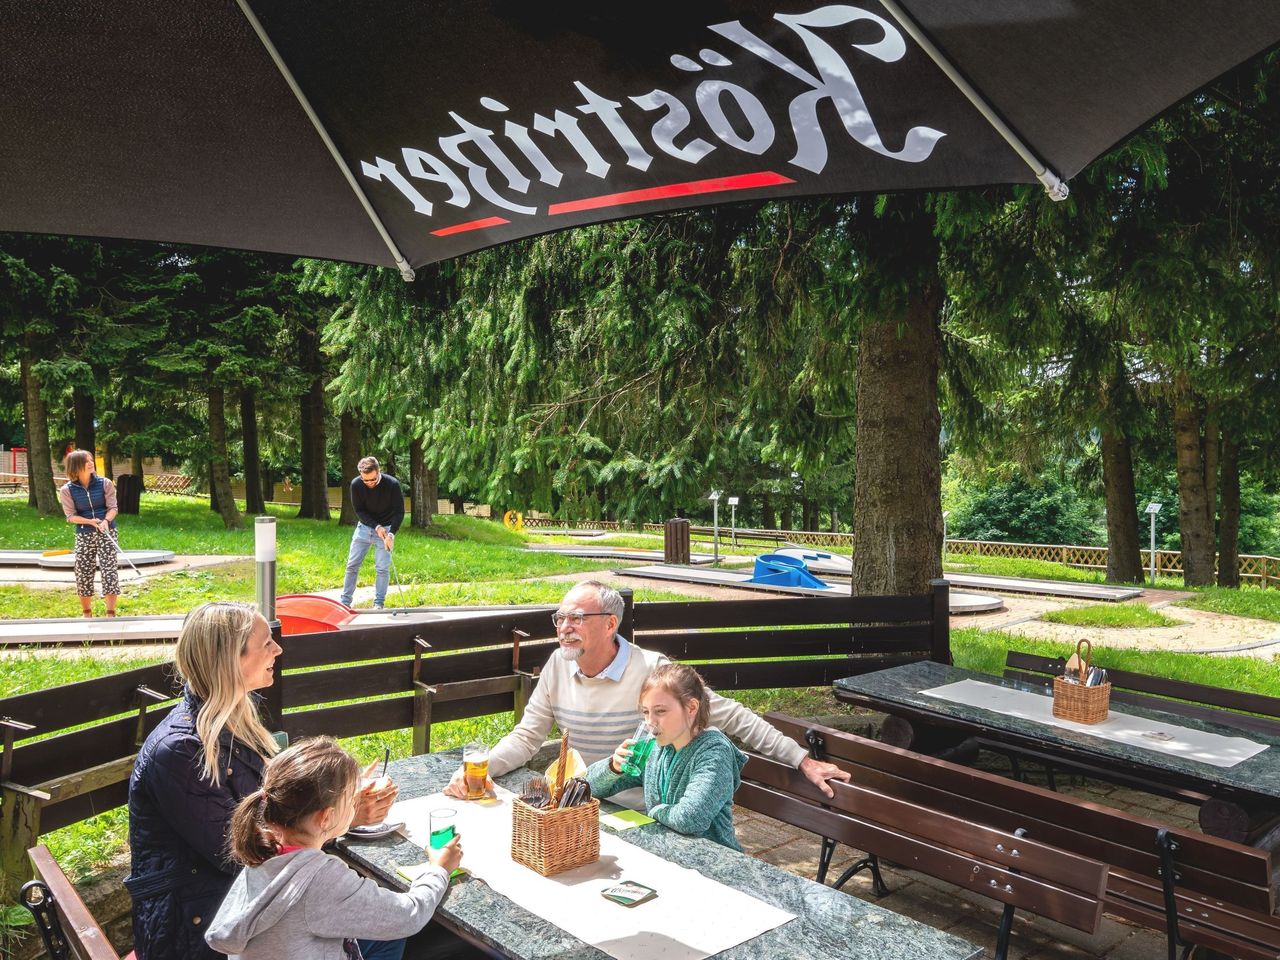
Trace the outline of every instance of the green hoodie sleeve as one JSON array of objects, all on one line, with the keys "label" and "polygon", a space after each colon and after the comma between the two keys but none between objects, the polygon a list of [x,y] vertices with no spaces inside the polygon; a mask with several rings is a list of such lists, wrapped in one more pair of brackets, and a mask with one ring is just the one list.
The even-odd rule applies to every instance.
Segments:
[{"label": "green hoodie sleeve", "polygon": [[615,774],[609,766],[610,758],[605,758],[590,765],[587,771],[587,780],[593,796],[597,798],[605,798],[626,790],[641,786],[643,782],[642,777],[635,777],[624,774]]}]

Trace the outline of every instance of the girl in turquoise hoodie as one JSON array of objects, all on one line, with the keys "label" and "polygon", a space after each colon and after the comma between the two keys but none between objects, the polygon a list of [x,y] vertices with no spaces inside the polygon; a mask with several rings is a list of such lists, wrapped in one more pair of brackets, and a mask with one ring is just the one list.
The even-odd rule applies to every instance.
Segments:
[{"label": "girl in turquoise hoodie", "polygon": [[695,669],[680,663],[664,663],[651,674],[641,688],[640,710],[655,742],[640,776],[632,776],[623,771],[636,740],[628,739],[619,746],[611,758],[592,764],[587,775],[594,796],[603,798],[642,785],[648,814],[675,832],[704,837],[739,851],[732,820],[732,799],[740,782],[740,772],[747,759],[720,730],[709,728],[709,697],[706,685]]}]

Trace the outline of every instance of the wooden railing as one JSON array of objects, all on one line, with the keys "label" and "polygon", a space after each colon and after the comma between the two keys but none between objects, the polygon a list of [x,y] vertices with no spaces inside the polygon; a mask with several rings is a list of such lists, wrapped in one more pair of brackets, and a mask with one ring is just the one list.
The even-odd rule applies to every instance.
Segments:
[{"label": "wooden railing", "polygon": [[[273,687],[265,689],[264,709],[272,729],[283,729],[292,738],[321,734],[344,737],[411,728],[415,752],[429,751],[432,723],[512,711],[520,716],[541,668],[557,647],[549,607],[510,609],[464,619],[397,624],[354,630],[285,637]],[[632,603],[629,590],[621,633],[649,649],[696,664],[711,686],[723,690],[828,685],[838,678],[924,658],[950,662],[947,585],[940,580],[923,596],[785,598],[737,601]],[[10,903],[30,868],[25,853],[40,835],[126,803],[128,778],[140,744],[172,706],[178,690],[171,662],[0,700],[0,726],[5,740],[0,766],[0,901]]]}]

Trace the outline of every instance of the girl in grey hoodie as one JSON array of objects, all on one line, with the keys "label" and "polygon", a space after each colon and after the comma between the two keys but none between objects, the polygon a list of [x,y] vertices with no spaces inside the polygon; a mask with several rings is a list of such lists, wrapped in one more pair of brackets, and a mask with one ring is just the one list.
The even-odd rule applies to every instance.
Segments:
[{"label": "girl in grey hoodie", "polygon": [[321,851],[323,844],[347,831],[352,821],[359,778],[357,763],[330,738],[313,738],[288,748],[268,763],[262,788],[241,801],[232,821],[230,844],[234,858],[244,865],[205,936],[211,948],[245,960],[358,960],[362,955],[355,939],[394,940],[415,934],[428,922],[447,889],[450,872],[460,864],[462,853],[457,836],[443,849],[427,851],[432,866],[415,881],[407,893],[394,892],[360,876],[338,858]]}]

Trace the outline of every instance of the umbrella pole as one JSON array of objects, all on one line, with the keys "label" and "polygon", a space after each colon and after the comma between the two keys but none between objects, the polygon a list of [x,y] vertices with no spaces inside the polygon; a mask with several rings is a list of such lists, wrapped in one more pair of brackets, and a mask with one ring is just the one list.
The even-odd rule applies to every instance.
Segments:
[{"label": "umbrella pole", "polygon": [[1032,170],[1051,198],[1056,201],[1065,200],[1069,192],[1067,184],[1041,160],[1010,126],[999,115],[985,98],[956,68],[934,44],[896,0],[881,0],[882,4],[902,29],[908,33],[955,86]]}]

